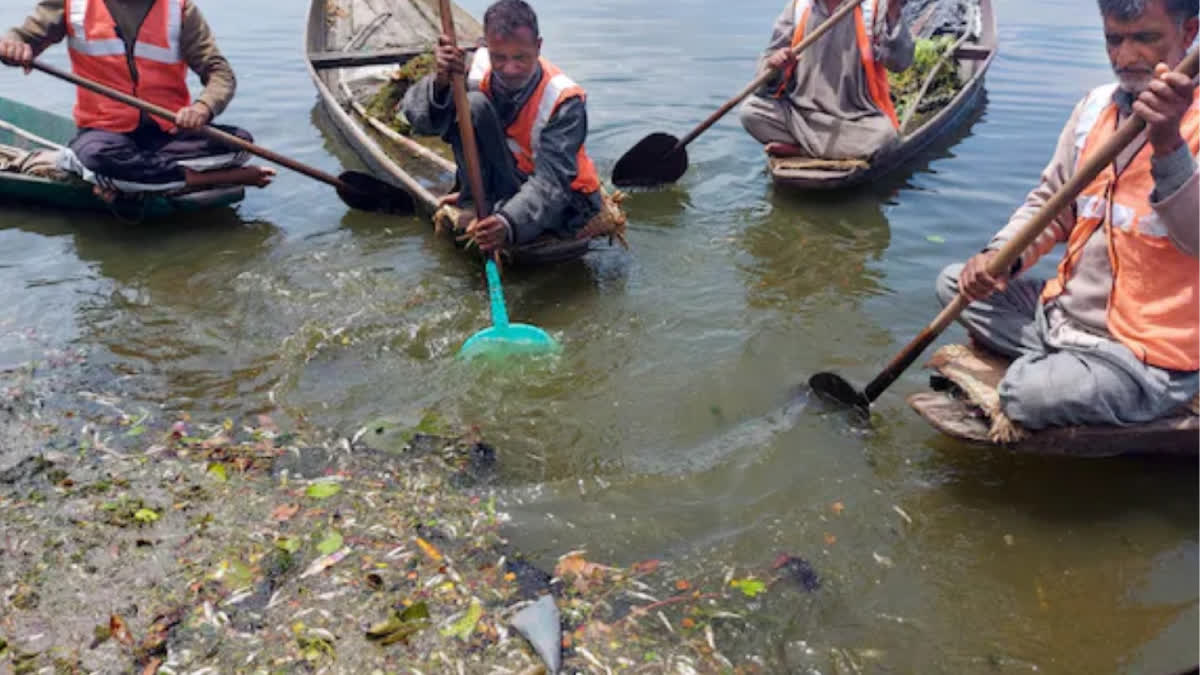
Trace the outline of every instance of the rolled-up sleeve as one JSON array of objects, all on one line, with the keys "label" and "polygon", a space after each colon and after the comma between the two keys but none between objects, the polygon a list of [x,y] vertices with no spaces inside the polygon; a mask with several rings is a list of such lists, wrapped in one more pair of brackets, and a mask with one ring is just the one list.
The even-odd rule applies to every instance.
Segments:
[{"label": "rolled-up sleeve", "polygon": [[7,39],[24,43],[30,45],[34,52],[35,56],[40,54],[50,46],[64,39],[66,35],[66,24],[64,18],[65,0],[41,0],[36,6],[32,14],[26,19],[22,25],[12,29],[5,35]]},{"label": "rolled-up sleeve", "polygon": [[213,33],[200,11],[194,3],[186,3],[182,26],[181,45],[182,55],[189,68],[199,76],[204,88],[196,100],[207,106],[215,117],[221,114],[233,99],[236,91],[236,77],[230,64],[220,51]]}]

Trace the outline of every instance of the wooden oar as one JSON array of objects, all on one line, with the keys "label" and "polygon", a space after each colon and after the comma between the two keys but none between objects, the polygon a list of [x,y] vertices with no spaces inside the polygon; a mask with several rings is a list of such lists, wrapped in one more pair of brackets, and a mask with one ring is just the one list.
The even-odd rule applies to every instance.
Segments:
[{"label": "wooden oar", "polygon": [[[339,196],[347,205],[360,210],[407,214],[415,211],[415,204],[411,196],[404,190],[364,173],[351,171],[345,172],[337,177],[279,154],[216,128],[207,125],[193,130],[225,145],[248,152],[335,187]],[[174,121],[177,113],[129,95],[106,86],[34,60],[30,67],[169,121]]]},{"label": "wooden oar", "polygon": [[[1085,187],[1091,183],[1146,127],[1146,122],[1137,115],[1131,115],[1119,127],[1113,136],[1090,156],[1075,172],[1071,179],[1058,190],[1020,230],[1016,236],[1010,240],[992,257],[987,266],[987,273],[995,278],[1006,273],[1018,258],[1037,238],[1056,216],[1071,204]],[[827,400],[853,407],[866,414],[871,403],[896,380],[967,306],[971,302],[962,292],[923,330],[860,392],[843,378],[831,372],[818,373],[810,378],[809,383],[815,393]],[[1174,71],[1190,78],[1196,78],[1198,67],[1197,51],[1193,49]]]},{"label": "wooden oar", "polygon": [[[496,261],[497,255],[486,259],[485,268],[493,326],[475,334],[464,343],[459,355],[465,358],[486,357],[499,358],[516,353],[532,354],[551,353],[559,349],[557,342],[541,329],[530,325],[510,323],[504,301],[502,288]],[[475,132],[471,115],[465,76],[456,72],[452,77],[452,91],[468,181],[473,199],[477,219],[483,220],[490,212],[483,182]],[[438,0],[444,34],[457,44],[450,0]]]},{"label": "wooden oar", "polygon": [[[677,181],[688,168],[686,146],[719,120],[742,101],[768,82],[776,73],[777,69],[768,69],[683,138],[679,139],[669,134],[658,132],[646,136],[622,156],[613,168],[612,182],[619,187],[649,187]],[[854,11],[864,0],[849,0],[830,15],[828,19],[815,29],[791,50],[794,57],[798,56],[818,40],[840,20]]]}]

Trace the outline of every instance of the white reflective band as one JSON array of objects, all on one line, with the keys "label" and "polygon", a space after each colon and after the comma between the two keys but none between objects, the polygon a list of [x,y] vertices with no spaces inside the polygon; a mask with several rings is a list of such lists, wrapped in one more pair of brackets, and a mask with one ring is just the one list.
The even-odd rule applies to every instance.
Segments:
[{"label": "white reflective band", "polygon": [[1077,162],[1082,160],[1081,155],[1089,135],[1103,111],[1112,101],[1117,85],[1114,83],[1094,89],[1086,98],[1075,127],[1075,143]]},{"label": "white reflective band", "polygon": [[809,9],[811,4],[810,0],[795,0],[794,5],[793,19],[795,28],[805,28],[800,24],[804,19],[804,15]]},{"label": "white reflective band", "polygon": [[540,134],[552,115],[563,92],[571,88],[577,87],[576,83],[564,74],[560,73],[551,78],[544,91],[533,126],[531,136],[531,148],[533,156],[537,156],[540,145]]},{"label": "white reflective band", "polygon": [[1105,211],[1107,202],[1103,197],[1096,196],[1086,197],[1077,198],[1077,218],[1103,219],[1105,215]]},{"label": "white reflective band", "polygon": [[875,26],[875,20],[878,15],[886,15],[886,0],[866,0],[862,3],[863,21],[865,30],[869,43],[874,44]]},{"label": "white reflective band", "polygon": [[1112,203],[1112,220],[1111,227],[1115,227],[1126,232],[1130,231],[1136,218],[1136,210],[1130,207],[1117,203]]},{"label": "white reflective band", "polygon": [[1167,238],[1169,234],[1166,227],[1157,214],[1153,212],[1140,218],[1137,225],[1137,229],[1139,233],[1150,237],[1161,238]]},{"label": "white reflective band", "polygon": [[[91,56],[125,56],[125,42],[119,38],[88,40],[86,30],[86,14],[89,3],[104,0],[71,0],[69,19],[73,35],[68,42],[70,49]],[[183,0],[166,0],[167,22],[166,30],[167,40],[167,47],[137,41],[134,46],[134,57],[171,65],[177,64],[182,60],[180,39],[182,22]]]},{"label": "white reflective band", "polygon": [[125,53],[125,45],[123,41],[119,39],[97,40],[89,41],[73,37],[68,40],[69,49],[91,56],[123,56]]},{"label": "white reflective band", "polygon": [[70,0],[70,15],[68,19],[72,31],[79,40],[86,40],[86,34],[84,25],[88,3],[91,0]]},{"label": "white reflective band", "polygon": [[475,52],[468,75],[468,88],[479,89],[483,80],[488,72],[491,68],[490,57],[488,50],[481,47]]},{"label": "white reflective band", "polygon": [[177,49],[165,48],[154,45],[141,42],[135,43],[135,57],[139,58],[171,65],[179,63],[180,59]]},{"label": "white reflective band", "polygon": [[515,155],[521,155],[523,152],[523,150],[519,143],[515,139],[508,137],[506,142],[509,149]]}]

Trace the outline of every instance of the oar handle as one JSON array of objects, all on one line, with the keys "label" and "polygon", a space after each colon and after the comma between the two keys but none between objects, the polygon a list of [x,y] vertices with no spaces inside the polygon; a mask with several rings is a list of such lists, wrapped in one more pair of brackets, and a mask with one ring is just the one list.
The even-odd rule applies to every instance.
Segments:
[{"label": "oar handle", "polygon": [[[456,110],[457,121],[461,137],[467,176],[475,205],[477,219],[482,219],[488,215],[487,197],[484,190],[477,144],[464,74],[457,73],[452,76],[452,92]],[[456,33],[450,0],[438,0],[443,33],[451,39],[452,44],[457,44]]]},{"label": "oar handle", "polygon": [[[360,190],[325,172],[301,163],[211,126],[206,125],[192,130],[229,146],[243,150],[343,190],[360,192]],[[147,113],[174,122],[177,113],[93,81],[78,76],[35,60],[30,67],[52,76],[72,83],[80,87],[105,96],[139,109]]]},{"label": "oar handle", "polygon": [[[1021,228],[1015,236],[1003,245],[987,264],[987,272],[994,277],[1007,274],[1019,257],[1037,238],[1048,225],[1110,164],[1116,160],[1121,151],[1133,141],[1146,126],[1146,122],[1135,114],[1124,121],[1113,135],[1078,167],[1072,177]],[[908,344],[863,391],[867,399],[872,402],[897,379],[945,329],[953,322],[970,303],[969,299],[960,292],[921,333]],[[1197,50],[1192,50],[1174,70],[1190,78],[1196,77],[1200,60]]]},{"label": "oar handle", "polygon": [[[682,149],[723,117],[746,98],[768,82],[779,70],[773,68],[765,71],[733,97],[725,103],[714,113],[680,140],[672,152]],[[815,29],[791,50],[794,56],[798,56],[827,32],[836,25],[838,21],[852,12],[860,5],[863,0],[850,0],[833,12],[830,17]]]}]

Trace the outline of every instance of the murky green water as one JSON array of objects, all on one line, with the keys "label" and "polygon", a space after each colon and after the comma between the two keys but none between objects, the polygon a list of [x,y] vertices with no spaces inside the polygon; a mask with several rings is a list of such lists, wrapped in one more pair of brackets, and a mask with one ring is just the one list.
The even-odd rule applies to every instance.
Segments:
[{"label": "murky green water", "polygon": [[[489,323],[479,269],[418,222],[348,212],[331,191],[286,171],[271,190],[252,194],[237,211],[133,230],[107,219],[0,206],[0,366],[33,357],[43,342],[80,345],[146,402],[207,417],[277,408],[350,433],[365,418],[438,409],[481,428],[503,451],[505,491],[518,545],[552,555],[577,547],[618,563],[662,556],[717,570],[729,565],[762,569],[781,551],[807,556],[827,582],[810,607],[782,608],[771,663],[802,664],[804,647],[881,650],[877,672],[1167,673],[1195,660],[1198,628],[1196,464],[1137,460],[1082,462],[981,453],[935,435],[903,402],[926,378],[913,370],[880,399],[870,433],[810,413],[779,410],[789,389],[830,366],[863,383],[936,312],[930,283],[941,266],[972,254],[1003,222],[1036,178],[1075,99],[1109,75],[1091,2],[1008,0],[998,7],[1002,50],[987,79],[988,103],[967,130],[890,183],[836,199],[779,195],[765,178],[761,153],[730,116],[690,148],[693,169],[674,189],[635,195],[628,203],[633,252],[601,251],[576,264],[505,277],[513,318],[547,328],[567,346],[561,361],[505,372],[465,368],[451,357],[464,338]],[[592,131],[588,146],[603,172],[645,132],[687,130],[745,82],[780,2],[649,4],[624,0],[541,4],[547,55],[589,88]],[[314,94],[300,59],[304,1],[260,3],[249,18],[244,3],[208,0],[202,5],[240,76],[241,90],[226,120],[252,129],[260,142],[332,171],[349,155],[323,134]],[[0,94],[67,113],[73,92],[58,82],[0,72]],[[32,0],[2,0],[0,25],[18,21]]]}]

